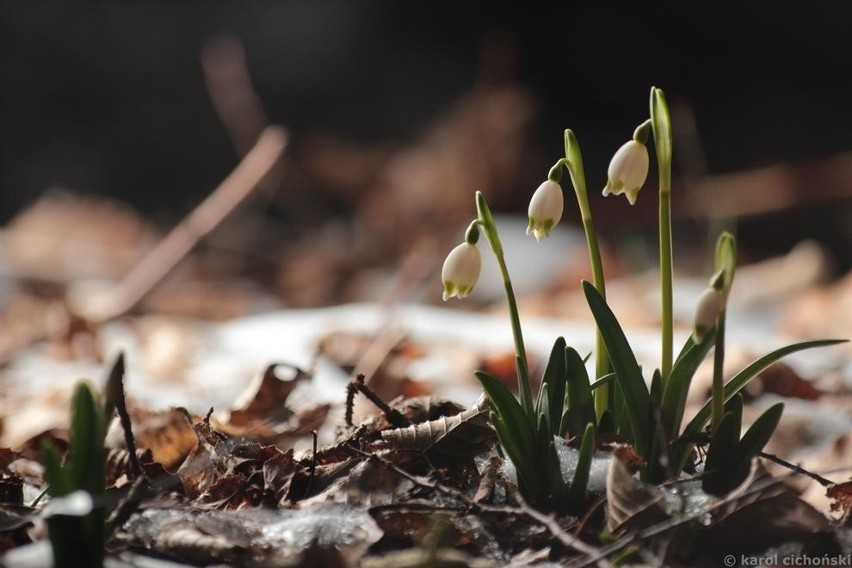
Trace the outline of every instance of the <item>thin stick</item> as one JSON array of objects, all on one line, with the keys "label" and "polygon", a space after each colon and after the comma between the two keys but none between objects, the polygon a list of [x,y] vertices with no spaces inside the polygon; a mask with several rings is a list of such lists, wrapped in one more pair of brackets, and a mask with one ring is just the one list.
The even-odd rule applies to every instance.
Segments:
[{"label": "thin stick", "polygon": [[[386,403],[369,387],[365,383],[365,378],[363,374],[358,374],[351,384],[353,389],[361,393],[381,411],[389,422],[394,426],[398,428],[410,427],[411,423],[400,412],[392,408]],[[351,411],[348,414],[348,425],[351,424]]]},{"label": "thin stick", "polygon": [[766,459],[784,467],[796,473],[810,478],[817,482],[824,487],[829,487],[835,483],[813,472],[806,470],[802,467],[782,459],[772,454],[761,452],[757,453],[759,457]]},{"label": "thin stick", "polygon": [[[112,370],[110,384],[115,383],[117,391],[115,401],[115,407],[124,435],[125,444],[128,452],[129,462],[131,473],[133,478],[139,477],[142,473],[142,467],[138,455],[130,417],[126,404],[126,395],[124,386],[125,366],[123,353],[120,353],[116,360]],[[113,375],[116,376],[115,380],[111,380]]]},{"label": "thin stick", "polygon": [[213,230],[253,192],[278,161],[287,144],[287,135],[281,127],[273,126],[265,129],[255,145],[225,180],[145,256],[125,277],[121,282],[102,296],[92,297],[77,307],[89,321],[104,322],[119,316],[130,310],[146,295],[197,245],[199,241]]},{"label": "thin stick", "polygon": [[[466,505],[469,510],[502,514],[525,516],[543,525],[551,534],[555,538],[566,547],[587,555],[596,557],[600,556],[600,549],[586,543],[562,529],[553,517],[540,512],[525,504],[520,495],[515,495],[521,504],[520,507],[489,505],[471,500],[463,492],[426,477],[415,475],[401,468],[383,457],[363,451],[348,443],[349,448],[358,454],[370,460],[376,461],[386,468],[409,480],[417,486],[437,491],[453,498]],[[602,565],[608,567],[612,566],[603,556],[595,560],[594,564]]]}]

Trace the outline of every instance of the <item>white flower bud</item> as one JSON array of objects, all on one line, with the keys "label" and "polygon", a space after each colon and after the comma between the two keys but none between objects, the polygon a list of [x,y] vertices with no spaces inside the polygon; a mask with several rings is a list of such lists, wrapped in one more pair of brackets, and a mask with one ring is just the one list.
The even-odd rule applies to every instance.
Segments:
[{"label": "white flower bud", "polygon": [[630,140],[619,148],[611,160],[608,170],[608,178],[606,186],[603,191],[604,196],[611,194],[616,195],[625,194],[631,206],[635,203],[638,193],[645,181],[649,170],[649,154],[645,145],[635,140]]},{"label": "white flower bud", "polygon": [[443,300],[445,301],[454,296],[462,299],[470,294],[478,280],[481,269],[481,255],[476,245],[464,242],[453,249],[446,258],[442,268]]},{"label": "white flower bud", "polygon": [[528,226],[526,232],[527,236],[532,233],[539,242],[543,239],[560,220],[563,212],[564,200],[561,186],[555,181],[547,180],[538,187],[531,198],[528,210]]},{"label": "white flower bud", "polygon": [[694,336],[698,342],[715,326],[720,312],[723,306],[723,300],[720,291],[712,287],[708,287],[702,294],[698,302],[695,314],[694,329]]}]

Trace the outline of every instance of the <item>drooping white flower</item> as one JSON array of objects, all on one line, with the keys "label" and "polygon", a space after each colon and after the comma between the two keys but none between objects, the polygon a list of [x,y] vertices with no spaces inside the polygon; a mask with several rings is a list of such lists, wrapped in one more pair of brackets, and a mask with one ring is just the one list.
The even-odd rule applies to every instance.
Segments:
[{"label": "drooping white flower", "polygon": [[528,211],[528,224],[526,232],[527,236],[532,233],[539,242],[548,235],[561,218],[564,206],[564,199],[561,187],[556,181],[548,180],[540,185],[534,193],[530,201]]},{"label": "drooping white flower", "polygon": [[719,314],[723,306],[723,300],[721,292],[712,287],[708,287],[702,294],[699,299],[695,313],[694,328],[694,336],[699,341],[716,325]]},{"label": "drooping white flower", "polygon": [[454,296],[462,299],[469,295],[478,281],[481,269],[481,255],[477,246],[468,242],[464,242],[453,249],[446,258],[442,268],[443,300],[445,301]]},{"label": "drooping white flower", "polygon": [[609,163],[607,184],[603,191],[604,196],[611,194],[616,195],[625,194],[631,206],[635,203],[638,193],[647,178],[649,167],[649,155],[646,146],[637,140],[630,140],[619,148]]}]

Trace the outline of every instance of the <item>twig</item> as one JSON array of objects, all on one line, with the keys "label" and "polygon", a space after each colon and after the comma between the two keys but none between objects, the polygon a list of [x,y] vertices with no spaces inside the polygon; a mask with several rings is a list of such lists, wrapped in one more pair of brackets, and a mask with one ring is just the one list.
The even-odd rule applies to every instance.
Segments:
[{"label": "twig", "polygon": [[[490,505],[473,501],[457,489],[445,485],[431,478],[415,475],[399,467],[383,457],[366,452],[348,443],[349,448],[358,454],[370,460],[376,461],[386,468],[407,479],[419,487],[438,491],[461,502],[470,510],[509,515],[526,516],[542,525],[562,544],[568,548],[575,550],[588,556],[599,556],[601,551],[563,530],[552,516],[546,515],[530,507],[518,496],[520,507]],[[610,568],[612,566],[606,559],[604,554],[591,563]]]},{"label": "twig", "polygon": [[246,61],[245,49],[240,41],[234,34],[223,33],[210,38],[204,45],[201,52],[201,63],[208,92],[212,105],[220,120],[228,131],[237,152],[241,157],[248,151],[257,139],[263,129],[269,122],[260,99],[253,87]]},{"label": "twig", "polygon": [[126,404],[126,397],[124,385],[125,368],[124,357],[123,353],[120,353],[111,371],[111,378],[109,382],[113,382],[112,376],[115,376],[117,391],[115,401],[115,406],[124,435],[125,444],[127,449],[130,468],[133,478],[137,478],[142,472],[142,468],[136,450],[136,445],[130,418]]},{"label": "twig", "polygon": [[796,473],[810,478],[817,482],[824,487],[834,485],[834,482],[813,472],[808,471],[801,467],[778,457],[778,456],[760,451],[758,456],[773,462],[786,468]]},{"label": "twig", "polygon": [[[398,411],[392,408],[380,398],[376,394],[372,389],[365,384],[365,378],[363,374],[358,374],[350,384],[350,388],[352,392],[356,391],[360,392],[378,408],[380,409],[390,423],[397,428],[404,428],[411,425],[409,421]],[[347,409],[347,425],[351,425],[352,419],[351,404]]]},{"label": "twig", "polygon": [[199,241],[214,229],[252,193],[277,163],[286,146],[287,138],[285,131],[281,127],[272,126],[265,129],[254,146],[226,179],[145,256],[124,278],[121,282],[103,295],[89,298],[76,307],[89,321],[102,322],[118,317],[131,309],[161,281]]},{"label": "twig", "polygon": [[121,528],[138,508],[149,487],[149,481],[146,476],[142,475],[134,480],[129,490],[123,499],[117,505],[110,515],[106,525],[106,534],[111,535]]}]

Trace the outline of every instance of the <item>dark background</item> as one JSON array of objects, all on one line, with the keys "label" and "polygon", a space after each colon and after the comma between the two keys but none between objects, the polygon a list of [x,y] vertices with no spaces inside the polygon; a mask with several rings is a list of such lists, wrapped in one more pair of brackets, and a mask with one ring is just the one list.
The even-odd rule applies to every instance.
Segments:
[{"label": "dark background", "polygon": [[[511,61],[501,68],[532,93],[538,106],[530,142],[553,159],[561,152],[562,130],[570,125],[582,140],[588,171],[604,171],[611,153],[646,115],[649,86],[663,87],[671,103],[690,107],[711,175],[777,163],[816,159],[852,150],[852,73],[852,9],[844,2],[632,3],[561,2],[557,7],[528,3],[512,9],[471,2],[316,1],[244,2],[67,2],[49,1],[3,1],[0,8],[0,216],[4,221],[54,184],[119,197],[146,213],[185,213],[238,162],[234,149],[208,98],[199,59],[202,44],[217,32],[232,32],[243,42],[254,85],[271,120],[289,127],[296,147],[303,131],[325,131],[355,143],[412,139],[443,110],[481,79],[483,43],[500,37]],[[834,202],[829,206],[800,211],[778,246],[789,246],[794,236],[817,236],[841,249],[845,221]],[[779,217],[754,220],[754,232],[775,231]],[[523,197],[500,206],[521,211],[529,191]],[[534,187],[541,175],[523,181]]]}]

